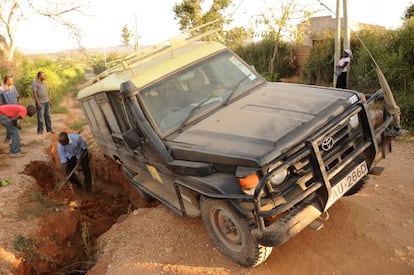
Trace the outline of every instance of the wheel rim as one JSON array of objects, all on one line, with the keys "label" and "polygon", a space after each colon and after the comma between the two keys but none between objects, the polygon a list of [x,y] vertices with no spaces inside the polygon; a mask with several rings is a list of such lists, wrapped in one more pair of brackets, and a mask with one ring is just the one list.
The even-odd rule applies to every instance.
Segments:
[{"label": "wheel rim", "polygon": [[235,218],[230,212],[225,209],[221,208],[212,208],[210,214],[210,218],[213,229],[216,233],[217,237],[220,238],[221,242],[231,249],[234,250],[241,251],[243,247],[243,235],[241,234],[240,225]]}]

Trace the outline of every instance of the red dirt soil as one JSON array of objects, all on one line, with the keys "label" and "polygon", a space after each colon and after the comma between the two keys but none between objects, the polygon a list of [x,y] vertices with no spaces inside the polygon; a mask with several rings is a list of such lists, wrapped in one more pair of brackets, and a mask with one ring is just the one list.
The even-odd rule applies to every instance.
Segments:
[{"label": "red dirt soil", "polygon": [[305,230],[280,247],[275,248],[265,263],[255,268],[243,268],[233,263],[219,252],[207,233],[200,219],[181,218],[162,206],[156,208],[135,210],[127,219],[115,225],[98,239],[98,263],[87,273],[92,275],[105,274],[273,274],[347,274],[414,274],[414,175],[412,171],[414,164],[414,141],[410,140],[396,141],[393,154],[380,164],[386,168],[381,176],[372,176],[367,186],[357,195],[342,198],[329,210],[330,218],[320,231]]},{"label": "red dirt soil", "polygon": [[[27,153],[23,158],[9,159],[4,146],[0,148],[0,180],[8,179],[11,184],[0,189],[0,274],[63,274],[78,270],[87,270],[90,275],[161,274],[380,274],[414,274],[414,172],[414,138],[401,138],[394,143],[394,152],[379,164],[387,168],[380,177],[372,176],[366,188],[354,196],[341,199],[329,210],[330,218],[320,231],[305,230],[282,246],[275,248],[265,263],[255,268],[244,268],[237,265],[221,254],[209,236],[200,218],[182,218],[157,203],[148,206],[124,179],[116,163],[104,158],[96,145],[91,151],[91,166],[94,178],[92,195],[85,193],[83,189],[72,189],[68,185],[57,193],[52,191],[55,183],[61,180],[56,152],[56,136],[48,135],[38,136],[34,127],[30,126],[22,130],[22,147]],[[63,104],[72,110],[70,115],[51,115],[56,132],[68,129],[69,123],[82,119],[82,115],[72,98],[66,98]],[[94,139],[86,126],[81,132],[89,145],[94,144]],[[35,245],[29,246],[21,240],[32,240]],[[19,244],[24,244],[28,250],[17,249]],[[96,247],[92,241],[98,237]],[[96,249],[96,257],[92,256]]]}]

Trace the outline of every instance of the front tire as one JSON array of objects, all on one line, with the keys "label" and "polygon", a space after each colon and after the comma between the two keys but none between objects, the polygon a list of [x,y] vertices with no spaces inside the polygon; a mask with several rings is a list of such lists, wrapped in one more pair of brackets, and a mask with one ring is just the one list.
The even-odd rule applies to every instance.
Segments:
[{"label": "front tire", "polygon": [[273,248],[260,245],[253,238],[250,232],[254,224],[249,224],[247,220],[243,217],[230,205],[224,201],[204,198],[201,198],[201,215],[204,223],[210,235],[221,252],[235,262],[243,266],[249,267],[256,266],[265,261],[270,254]]}]

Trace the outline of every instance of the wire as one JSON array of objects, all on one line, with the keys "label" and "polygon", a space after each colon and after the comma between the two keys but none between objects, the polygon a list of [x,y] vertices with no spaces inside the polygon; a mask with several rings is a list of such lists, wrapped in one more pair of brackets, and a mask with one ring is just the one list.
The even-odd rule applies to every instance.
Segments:
[{"label": "wire", "polygon": [[[375,59],[363,41],[359,36],[353,29],[348,26],[347,27],[350,31],[354,32],[358,40],[362,45],[367,52],[370,57],[377,68],[380,69],[378,64],[377,63]],[[321,5],[324,7],[334,15],[336,16],[336,13],[331,10],[328,6],[323,3],[322,2],[321,0],[317,0],[320,4]]]},{"label": "wire", "polygon": [[230,17],[233,17],[234,13],[238,10],[241,5],[243,4],[244,0],[241,0],[234,10],[232,11],[234,12],[230,13]]}]

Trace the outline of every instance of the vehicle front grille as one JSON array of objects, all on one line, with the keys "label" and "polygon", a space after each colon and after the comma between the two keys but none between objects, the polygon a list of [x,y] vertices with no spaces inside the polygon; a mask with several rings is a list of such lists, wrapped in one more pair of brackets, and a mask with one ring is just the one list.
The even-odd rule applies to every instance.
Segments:
[{"label": "vehicle front grille", "polygon": [[[271,184],[271,194],[276,198],[282,196],[287,203],[283,203],[268,211],[261,211],[260,216],[274,216],[280,214],[288,208],[318,192],[323,189],[329,194],[329,190],[339,182],[351,171],[363,161],[369,166],[374,156],[372,149],[372,143],[367,135],[369,125],[367,125],[366,115],[362,106],[356,106],[355,108],[335,119],[295,148],[294,148],[282,159],[275,160],[279,165],[272,164],[275,166],[270,172],[265,174],[261,182],[271,182],[272,176],[277,174],[286,169],[288,170],[288,175],[285,181],[281,184]],[[359,123],[357,125],[354,120],[351,127],[351,117],[358,118]],[[326,192],[321,192],[322,198],[326,198]],[[264,188],[264,184],[259,185]]]},{"label": "vehicle front grille", "polygon": [[349,122],[349,117],[343,120],[342,123],[338,124],[333,128],[328,130],[322,137],[318,139],[318,145],[319,153],[323,160],[325,170],[331,180],[338,172],[339,174],[340,170],[335,168],[339,167],[346,158],[351,156],[363,143],[363,133],[361,128],[361,124],[360,122],[356,128],[352,128]]},{"label": "vehicle front grille", "polygon": [[309,138],[307,142],[301,144],[288,155],[279,169],[287,168],[290,173],[285,183],[275,189],[283,190],[294,182],[300,186],[302,190],[306,190],[318,180],[322,181],[323,173],[327,176],[326,180],[330,180],[332,185],[334,185],[345,167],[349,167],[350,160],[356,158],[360,153],[361,147],[366,145],[362,128],[361,120],[357,126],[352,127],[350,123],[350,118],[355,115],[359,117],[362,109],[361,107],[349,114],[322,130],[314,136]]}]

